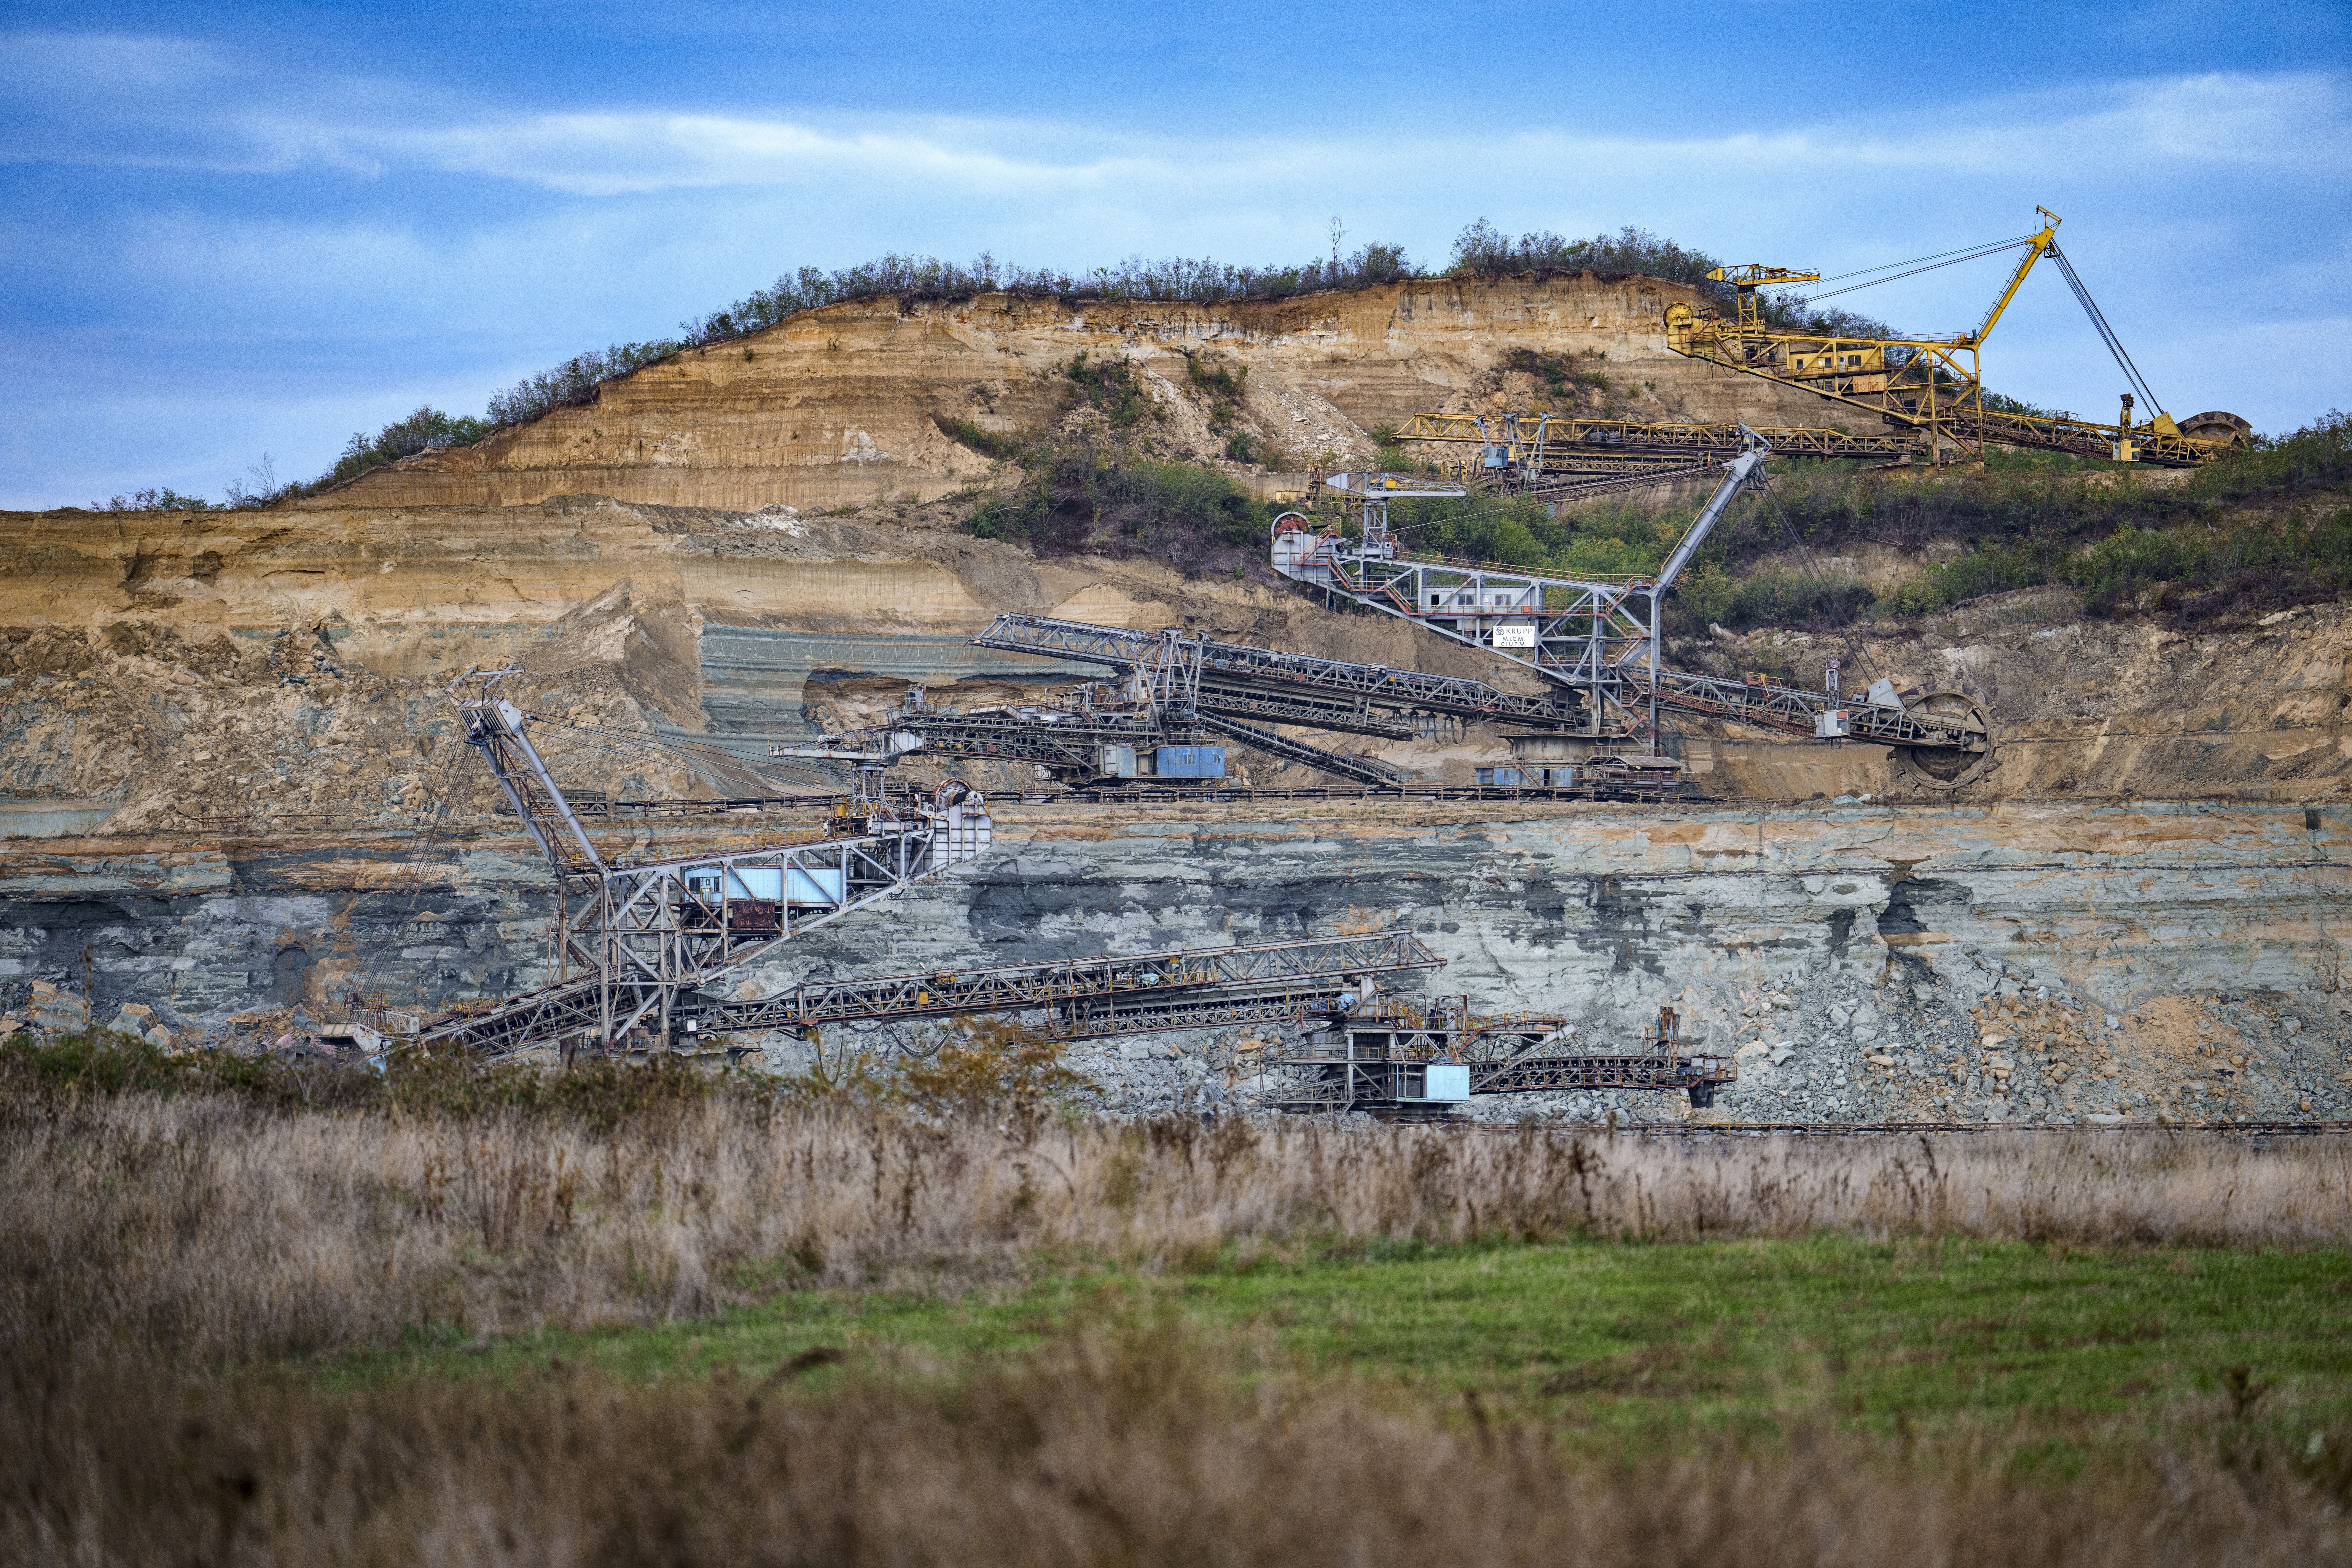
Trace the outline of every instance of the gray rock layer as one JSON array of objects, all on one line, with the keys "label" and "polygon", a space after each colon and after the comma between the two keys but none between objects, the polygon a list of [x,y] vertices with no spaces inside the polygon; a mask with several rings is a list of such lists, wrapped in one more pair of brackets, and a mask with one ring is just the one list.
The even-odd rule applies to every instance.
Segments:
[{"label": "gray rock layer", "polygon": [[[2339,1011],[2346,836],[2326,817],[2299,808],[2148,806],[1701,808],[1663,818],[1630,808],[1509,807],[1509,816],[1462,821],[1459,807],[1009,807],[993,852],[980,864],[811,934],[743,978],[746,995],[811,978],[1411,926],[1450,962],[1412,988],[1467,998],[1478,1011],[1565,1014],[1591,1047],[1631,1047],[1661,1004],[1678,1007],[1703,1048],[1738,1056],[1742,1079],[1713,1114],[1743,1121],[1970,1120],[2343,1115],[2347,1014]],[[429,1015],[458,998],[500,995],[544,982],[550,879],[514,838],[432,846],[392,840],[190,851],[152,842],[55,841],[0,867],[0,1005],[20,1005],[35,977],[90,993],[100,1018],[136,1000],[178,1027],[253,1026],[289,1009],[322,1016],[354,990]],[[1087,1044],[1072,1054],[1107,1108],[1133,1112],[1251,1098],[1246,1034]],[[1691,1115],[1656,1096],[1532,1096],[1478,1102],[1481,1117]],[[922,1042],[908,1031],[834,1037],[824,1048],[888,1050]],[[807,1047],[759,1041],[779,1069],[806,1066]],[[684,854],[698,838],[684,827],[649,837],[646,848]]]}]

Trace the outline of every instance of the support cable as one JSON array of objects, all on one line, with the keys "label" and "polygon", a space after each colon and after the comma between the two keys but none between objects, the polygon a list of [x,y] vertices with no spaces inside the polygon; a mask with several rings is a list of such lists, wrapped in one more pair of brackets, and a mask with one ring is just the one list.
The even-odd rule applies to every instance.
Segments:
[{"label": "support cable", "polygon": [[[1603,484],[1631,489],[1654,484],[1684,483],[1712,473],[1718,465],[1702,462],[1689,467],[1618,479],[1603,479]],[[1501,514],[1516,509],[1507,505],[1390,526],[1390,532],[1399,535],[1435,526]],[[1516,499],[1526,504],[1556,505],[1570,503],[1587,494],[1599,493],[1599,485],[1591,489],[1571,489],[1547,503],[1537,494],[1541,486],[1532,486]],[[1549,570],[1494,563],[1487,564],[1524,573],[1541,573]],[[1567,578],[1573,574],[1560,573]]]},{"label": "support cable", "polygon": [[[1801,565],[1820,588],[1826,591],[1829,586],[1824,574],[1821,572],[1811,553],[1797,532],[1767,474],[1762,488],[1786,538],[1798,555]],[[1861,673],[1876,679],[1880,674],[1864,647],[1854,638],[1849,626],[1841,626],[1837,628],[1840,639],[1855,659]]]},{"label": "support cable", "polygon": [[2151,388],[2138,371],[2119,339],[2066,257],[2053,242],[2047,252],[2060,268],[2070,287],[2105,344],[2140,395],[2161,415],[2166,412]]},{"label": "support cable", "polygon": [[1775,298],[1808,304],[1991,255],[2029,243],[2033,237],[2026,237],[2022,239],[2011,241],[1958,255],[1860,283],[1809,295],[1781,295]]},{"label": "support cable", "polygon": [[1969,259],[2032,242],[2038,236],[2029,234],[1997,242],[1981,242],[1950,250],[1853,270],[1815,279],[1819,282],[1837,281],[1895,268],[1912,267],[1924,263],[1943,263],[1948,258]]}]

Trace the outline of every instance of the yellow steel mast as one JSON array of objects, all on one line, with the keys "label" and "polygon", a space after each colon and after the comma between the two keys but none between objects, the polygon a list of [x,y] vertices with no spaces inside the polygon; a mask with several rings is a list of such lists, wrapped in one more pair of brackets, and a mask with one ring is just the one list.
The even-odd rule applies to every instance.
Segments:
[{"label": "yellow steel mast", "polygon": [[2061,218],[2039,206],[2042,228],[2024,241],[2025,254],[1975,330],[1946,336],[1874,337],[1776,330],[1766,318],[1759,289],[1770,285],[1820,280],[1821,274],[1753,264],[1717,268],[1707,278],[1734,286],[1737,304],[1731,321],[1679,301],[1667,309],[1665,322],[1668,346],[1679,353],[1713,361],[1764,378],[1795,384],[1819,395],[1874,411],[1889,422],[1924,430],[1937,462],[1955,450],[1981,457],[1984,427],[1979,348],[2040,258],[2053,249]]},{"label": "yellow steel mast", "polygon": [[1972,343],[1979,344],[1992,329],[2016,295],[2028,275],[2041,258],[2054,247],[2056,230],[2063,220],[2045,207],[2037,205],[2037,214],[2045,221],[2042,229],[2031,239],[2024,254],[2005,287],[1977,328],[1967,336]]}]

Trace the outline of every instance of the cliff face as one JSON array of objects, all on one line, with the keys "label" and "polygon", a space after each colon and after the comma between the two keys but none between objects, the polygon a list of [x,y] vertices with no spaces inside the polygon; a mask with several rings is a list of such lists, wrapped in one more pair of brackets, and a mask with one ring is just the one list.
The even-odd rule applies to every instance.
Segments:
[{"label": "cliff face", "polygon": [[[1891,800],[1884,752],[1690,731],[1703,786],[1737,802],[1662,811],[1487,803],[1004,808],[1001,847],[981,865],[801,944],[750,983],[1412,923],[1454,962],[1438,984],[1488,1008],[1561,1009],[1615,1041],[1662,1001],[1681,1005],[1720,1047],[1763,1041],[1727,1110],[1775,1118],[2343,1112],[2342,826],[2352,614],[2325,605],[2194,637],[2147,624],[2083,622],[2061,595],[2011,595],[1861,640],[1874,666],[1921,684],[1959,679],[1988,694],[2005,729],[2002,770],[1962,804]],[[973,651],[962,640],[997,609],[1023,609],[1491,677],[1485,659],[1386,618],[1328,614],[1302,594],[1091,558],[1045,562],[947,530],[939,508],[809,519],[564,498],[523,507],[0,516],[0,1008],[20,1005],[34,978],[92,993],[100,1018],[136,999],[184,1027],[323,1016],[354,989],[421,1011],[542,981],[550,879],[493,808],[488,773],[455,738],[444,689],[466,667],[510,664],[562,779],[618,795],[751,794],[823,780],[771,771],[769,739],[870,714],[913,681],[964,703],[1074,679],[1076,670]],[[1079,1059],[1118,1107],[1160,1109],[1221,1085],[1240,1038],[1191,1037],[1087,1048]],[[1840,641],[1762,633],[1725,649],[1739,666],[1778,662],[1810,680]],[[1507,752],[1475,731],[1467,742],[1386,749],[1412,771],[1454,781]],[[730,833],[708,824],[611,835],[676,853]],[[1658,1114],[1667,1106],[1584,1099],[1536,1109]],[[1324,783],[1239,756],[1255,784]],[[684,758],[633,738],[689,741]]]},{"label": "cliff face", "polygon": [[[743,983],[751,995],[808,980],[1410,925],[1449,963],[1411,988],[1469,997],[1480,1009],[1565,1013],[1589,1041],[1619,1046],[1662,1004],[1676,1005],[1707,1049],[1740,1056],[1742,1079],[1719,1112],[1768,1121],[2346,1115],[2347,1014],[2338,1013],[2347,836],[2340,818],[2265,807],[1825,807],[1806,812],[1706,807],[1674,814],[1501,804],[1480,807],[1005,806],[991,854],[894,903],[809,933]],[[179,1026],[245,1020],[273,1033],[298,1006],[315,1016],[354,990],[421,1012],[544,983],[550,881],[527,844],[509,831],[458,840],[294,831],[191,845],[134,836],[51,842],[0,860],[0,986],[37,974],[91,992],[100,1021],[138,1000]],[[1251,1037],[1236,1030],[1086,1046],[1075,1059],[1116,1109],[1165,1110],[1226,1084]],[[1608,1095],[1481,1101],[1482,1113],[1680,1116],[1688,1109],[1664,1097]],[[638,836],[638,848],[670,854],[749,837],[703,826]],[[805,1066],[805,1047],[770,1041],[772,1066]]]},{"label": "cliff face", "polygon": [[[434,451],[375,470],[305,507],[503,507],[588,492],[640,503],[750,511],[778,503],[808,510],[859,506],[887,498],[931,500],[988,479],[992,460],[942,434],[941,419],[1000,433],[1053,426],[1064,416],[1065,367],[1077,353],[1134,362],[1155,407],[1147,434],[1169,453],[1218,461],[1231,431],[1244,432],[1301,463],[1370,458],[1372,429],[1418,412],[1524,405],[1534,382],[1502,367],[1516,350],[1536,351],[1609,383],[1581,388],[1586,403],[1632,416],[1843,426],[1853,413],[1811,395],[1669,353],[1663,340],[1664,305],[1696,298],[1691,289],[1653,279],[1584,277],[1413,282],[1284,300],[1221,303],[1064,302],[993,294],[960,301],[869,300],[814,310],[739,342],[687,353],[605,385],[595,402],[501,432],[474,447]],[[1248,372],[1230,422],[1211,427],[1218,395],[1195,382],[1188,353],[1202,368]]]},{"label": "cliff face", "polygon": [[[1577,395],[1633,415],[1820,423],[1826,404],[1664,354],[1654,324],[1670,285],[1573,279],[1390,289],[1214,310],[1010,300],[840,306],[613,384],[597,405],[379,471],[303,506],[249,512],[0,514],[0,1010],[44,979],[200,1027],[321,1016],[354,989],[421,1011],[542,981],[550,880],[494,808],[488,774],[455,738],[446,687],[465,668],[507,666],[566,785],[632,797],[763,794],[839,783],[768,760],[770,740],[869,720],[913,682],[957,704],[1002,700],[1087,672],[970,648],[964,639],[1003,609],[1147,628],[1175,626],[1251,643],[1528,685],[1533,678],[1381,616],[1332,614],[1289,586],[1187,577],[1147,563],[1032,556],[959,531],[956,503],[914,500],[989,479],[989,463],[940,433],[942,419],[1000,431],[1067,420],[1064,368],[1079,350],[1133,358],[1161,413],[1139,427],[1168,452],[1220,450],[1212,399],[1184,354],[1249,373],[1230,423],[1309,456],[1369,456],[1368,429],[1417,410],[1525,403],[1521,346],[1597,378]],[[1662,1001],[1679,1004],[1720,1047],[1755,1042],[1734,1111],[1775,1116],[2342,1113],[2342,802],[2352,776],[2352,610],[2318,605],[2192,636],[2152,623],[2084,620],[2063,591],[2033,589],[1847,637],[1691,636],[1673,656],[1819,679],[1822,661],[1986,695],[2002,725],[2001,768],[1961,802],[1896,798],[1885,753],[1685,725],[1707,805],[1645,811],[1482,802],[1077,807],[1006,803],[999,850],[890,910],[828,929],[751,980],[759,988],[816,976],[1411,923],[1454,962],[1438,984],[1485,1007],[1562,1010],[1614,1041]],[[1080,1062],[1125,1109],[1163,1108],[1219,1080],[1241,1040],[1195,1037],[1087,1048]],[[1375,748],[1409,771],[1448,784],[1510,756],[1499,736]],[[1245,784],[1309,787],[1329,781],[1235,752]],[[684,852],[727,828],[634,829],[639,847]],[[993,794],[1036,781],[993,763],[967,770]]]},{"label": "cliff face", "polygon": [[[333,813],[352,824],[391,825],[442,803],[487,807],[486,780],[450,757],[446,684],[467,668],[521,667],[535,710],[636,733],[734,732],[743,762],[766,766],[766,738],[863,712],[925,680],[963,701],[1022,680],[1073,681],[1077,669],[1010,658],[975,664],[962,640],[1004,608],[1157,627],[1205,613],[1217,629],[1279,646],[1467,673],[1485,661],[1397,623],[1348,622],[1254,582],[1197,583],[1150,563],[1077,558],[1041,563],[1015,547],[950,531],[941,515],[903,510],[857,521],[628,506],[597,497],[568,497],[529,507],[214,513],[0,514],[0,832],[64,832],[104,819],[123,829],[232,817]],[[656,795],[767,793],[775,786],[708,749],[695,768],[656,754],[576,756],[581,783]]]},{"label": "cliff face", "polygon": [[[584,725],[713,741],[692,764],[653,752],[570,757],[578,783],[653,795],[769,793],[767,740],[872,719],[911,683],[966,705],[1081,677],[1079,668],[974,653],[962,641],[1002,609],[1150,628],[1177,625],[1240,641],[1502,680],[1533,679],[1387,617],[1326,613],[1305,595],[1246,581],[1191,580],[1150,563],[1074,557],[1048,562],[952,531],[940,509],[876,510],[854,520],[661,508],[572,496],[525,507],[0,516],[0,833],[50,833],[331,813],[353,825],[396,826],[429,807],[487,808],[488,781],[451,749],[446,685],[466,668],[520,665],[533,710]],[[1722,647],[1728,666],[1785,668],[1810,684],[1832,654],[1922,685],[1965,684],[1989,698],[2003,728],[2000,768],[1973,798],[2189,797],[2312,804],[2340,799],[2352,774],[2352,617],[2342,605],[2309,606],[2261,625],[2187,636],[2153,624],[2082,621],[2065,594],[2036,589],[1848,639],[1760,632]],[[1685,723],[1701,785],[1714,794],[1782,800],[1886,792],[1894,784],[1883,749],[1802,744]],[[1509,755],[1499,738],[1475,731],[1467,742],[1377,748],[1407,770],[1455,783]],[[1250,783],[1314,786],[1329,781],[1243,756]],[[981,771],[985,788],[1034,781]]]},{"label": "cliff face", "polygon": [[[329,811],[386,826],[441,799],[486,803],[485,783],[442,753],[450,725],[442,689],[466,668],[520,664],[538,710],[628,731],[734,737],[737,752],[694,768],[640,754],[621,775],[582,780],[660,795],[763,793],[766,738],[869,720],[913,682],[965,704],[1083,673],[1004,656],[981,661],[961,641],[1003,609],[1150,628],[1177,625],[1244,642],[1523,683],[1531,678],[1387,617],[1326,613],[1305,595],[1244,581],[1191,580],[1145,562],[1050,560],[953,531],[942,509],[875,510],[855,520],[662,508],[568,496],[531,506],[206,513],[0,514],[0,831],[60,832],[109,820],[121,829],[237,815]],[[1809,684],[1833,654],[1923,686],[1966,685],[1990,699],[2003,728],[2002,764],[1979,798],[2049,795],[2335,800],[2352,778],[2352,618],[2342,605],[2310,606],[2254,626],[2188,636],[2150,623],[2083,621],[2065,593],[2035,589],[1848,638],[1761,632],[1721,647],[1728,666],[1784,668]],[[1690,721],[1690,757],[1711,793],[1784,799],[1885,793],[1894,782],[1882,749],[1803,745]],[[1509,754],[1493,735],[1381,749],[1401,766],[1457,783]],[[1253,783],[1303,785],[1328,781],[1244,758]],[[583,755],[583,773],[611,773],[606,761]]]}]

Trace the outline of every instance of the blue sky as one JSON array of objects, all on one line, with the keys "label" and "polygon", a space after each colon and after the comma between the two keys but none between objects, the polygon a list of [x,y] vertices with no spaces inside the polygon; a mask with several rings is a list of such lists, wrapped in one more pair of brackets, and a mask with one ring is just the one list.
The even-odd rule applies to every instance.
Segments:
[{"label": "blue sky", "polygon": [[[1579,235],[1635,224],[1727,258],[1848,269],[2027,232],[2038,202],[2064,216],[2062,242],[2169,409],[2230,408],[2276,432],[2352,400],[2352,10],[2339,4],[2093,5],[1769,0],[1703,5],[736,6],[514,2],[458,6],[7,5],[0,9],[0,507],[81,504],[145,484],[216,494],[268,453],[283,479],[319,473],[352,434],[427,403],[478,413],[491,392],[583,348],[661,335],[797,266],[841,266],[888,248],[1080,268],[1139,253],[1292,262],[1321,251],[1328,217],[1432,264],[1470,219]],[[1986,350],[1989,384],[2038,402],[2109,416],[2123,383],[2055,275],[2039,272]],[[2002,270],[1989,260],[1842,300],[1915,331],[1973,324]]]}]

